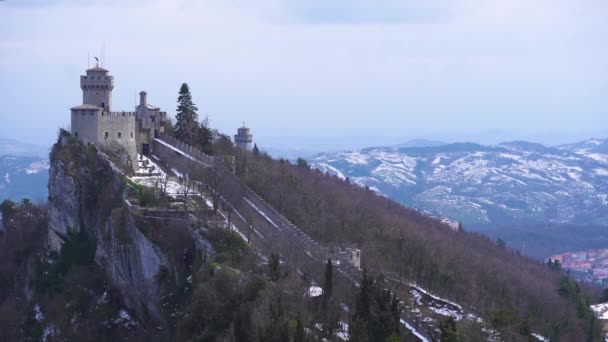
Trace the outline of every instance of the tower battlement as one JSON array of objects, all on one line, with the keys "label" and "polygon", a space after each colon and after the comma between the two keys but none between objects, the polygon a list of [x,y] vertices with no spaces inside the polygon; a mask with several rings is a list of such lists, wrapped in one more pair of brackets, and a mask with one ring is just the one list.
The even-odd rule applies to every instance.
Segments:
[{"label": "tower battlement", "polygon": [[237,133],[234,137],[234,140],[237,147],[244,150],[251,150],[252,139],[252,135],[249,128],[245,127],[244,123],[242,128],[238,128]]},{"label": "tower battlement", "polygon": [[83,92],[83,104],[88,104],[103,108],[104,111],[109,112],[111,111],[111,93],[114,87],[114,81],[113,76],[108,75],[108,70],[107,70],[98,66],[86,70],[86,75],[80,75],[80,85]]}]

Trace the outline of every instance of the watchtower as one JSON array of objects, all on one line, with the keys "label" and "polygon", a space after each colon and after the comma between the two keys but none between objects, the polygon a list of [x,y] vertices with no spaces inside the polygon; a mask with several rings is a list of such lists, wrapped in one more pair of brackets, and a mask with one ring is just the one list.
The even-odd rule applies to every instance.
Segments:
[{"label": "watchtower", "polygon": [[243,122],[243,127],[237,129],[238,133],[234,136],[234,140],[237,147],[241,149],[246,151],[251,150],[252,138],[252,134],[250,134],[250,129],[246,127],[244,123]]},{"label": "watchtower", "polygon": [[111,104],[112,92],[114,85],[114,81],[113,76],[108,75],[108,71],[97,64],[94,68],[86,69],[86,75],[80,76],[80,85],[83,92],[83,104],[87,104],[96,106],[102,108],[104,112],[111,112]]}]

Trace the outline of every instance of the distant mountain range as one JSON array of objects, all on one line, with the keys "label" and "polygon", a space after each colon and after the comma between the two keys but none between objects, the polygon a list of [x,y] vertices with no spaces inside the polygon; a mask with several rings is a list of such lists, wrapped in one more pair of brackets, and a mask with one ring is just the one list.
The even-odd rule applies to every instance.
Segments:
[{"label": "distant mountain range", "polygon": [[49,163],[47,158],[20,156],[4,156],[0,158],[0,201],[6,199],[10,199],[14,201],[19,201],[24,198],[29,198],[32,202],[46,201],[47,197],[47,188]]},{"label": "distant mountain range", "polygon": [[0,201],[7,199],[18,201],[24,198],[28,198],[32,201],[46,201],[49,163],[48,158],[49,148],[10,139],[0,138]]},{"label": "distant mountain range", "polygon": [[466,225],[506,225],[516,223],[574,223],[608,225],[608,139],[590,139],[582,142],[551,147],[524,141],[505,142],[494,146],[486,146],[474,143],[460,143],[446,144],[438,142],[416,141],[395,146],[369,148],[347,152],[319,154],[308,159],[312,166],[343,178],[348,177],[350,181],[392,198],[406,205],[462,222]]},{"label": "distant mountain range", "polygon": [[34,156],[48,158],[49,153],[50,151],[48,147],[31,144],[11,139],[1,138],[0,136],[0,156],[10,155],[15,156]]}]

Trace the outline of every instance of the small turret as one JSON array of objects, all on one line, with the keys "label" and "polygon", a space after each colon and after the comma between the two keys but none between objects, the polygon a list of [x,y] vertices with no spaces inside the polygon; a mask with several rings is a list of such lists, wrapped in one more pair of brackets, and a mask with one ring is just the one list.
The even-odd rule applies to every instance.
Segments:
[{"label": "small turret", "polygon": [[147,93],[144,91],[142,91],[139,93],[140,97],[140,106],[146,106],[147,104]]},{"label": "small turret", "polygon": [[238,133],[234,136],[234,140],[237,147],[243,150],[247,151],[251,150],[252,140],[252,134],[250,134],[250,129],[246,127],[244,123],[243,122],[243,127],[237,129]]}]

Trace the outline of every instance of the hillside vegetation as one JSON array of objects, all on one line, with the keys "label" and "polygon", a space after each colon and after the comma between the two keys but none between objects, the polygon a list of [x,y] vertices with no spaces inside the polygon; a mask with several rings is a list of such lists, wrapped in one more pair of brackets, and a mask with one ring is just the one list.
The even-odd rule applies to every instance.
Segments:
[{"label": "hillside vegetation", "polygon": [[[314,238],[329,246],[341,245],[357,247],[362,250],[363,262],[368,269],[401,277],[466,306],[483,316],[508,340],[525,340],[531,332],[539,333],[554,340],[571,341],[595,338],[597,327],[585,304],[590,300],[578,286],[573,286],[558,272],[548,270],[545,266],[498,245],[481,235],[462,231],[453,231],[416,211],[405,208],[389,199],[330,175],[309,168],[305,161],[301,160],[295,166],[284,160],[277,161],[254,150],[254,157],[240,156],[238,171],[251,187],[277,209]],[[572,291],[563,289],[572,287]]]}]

